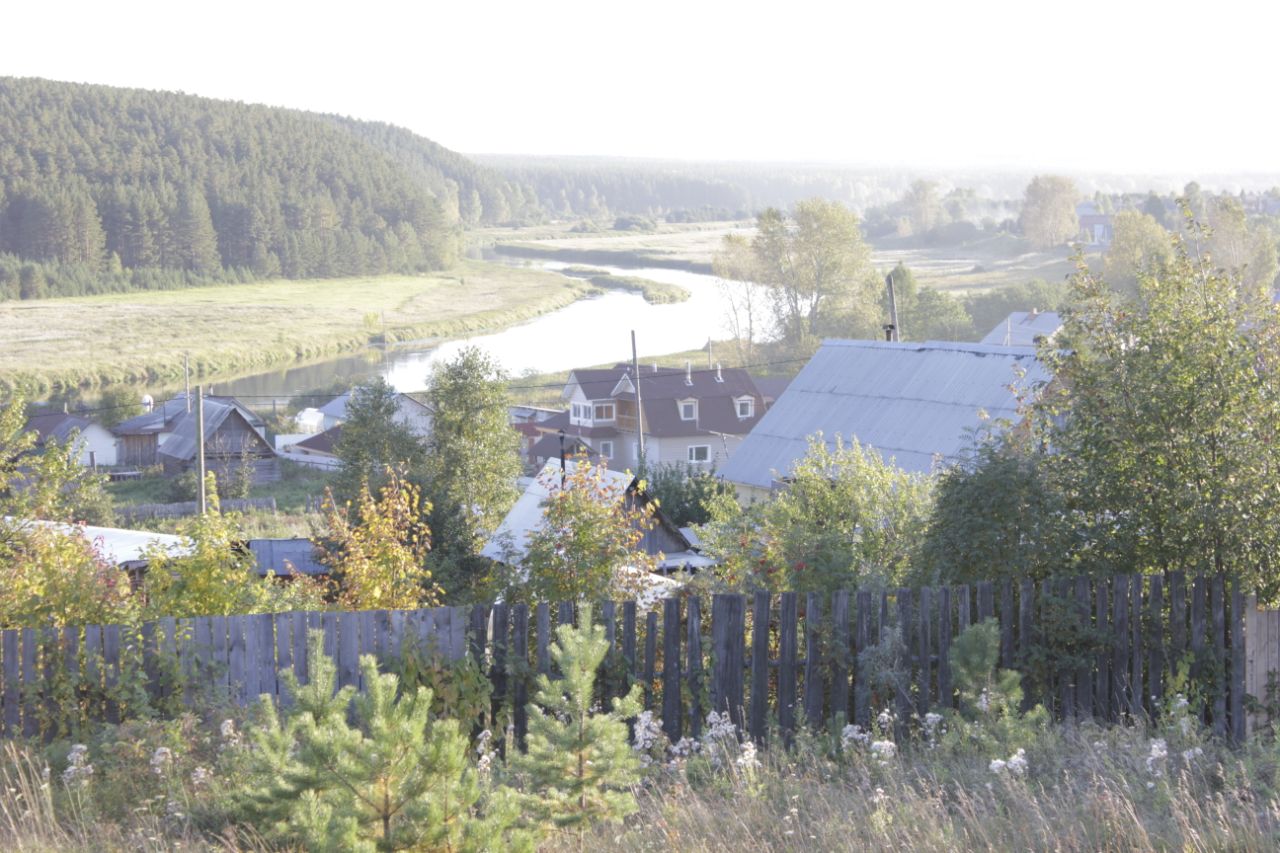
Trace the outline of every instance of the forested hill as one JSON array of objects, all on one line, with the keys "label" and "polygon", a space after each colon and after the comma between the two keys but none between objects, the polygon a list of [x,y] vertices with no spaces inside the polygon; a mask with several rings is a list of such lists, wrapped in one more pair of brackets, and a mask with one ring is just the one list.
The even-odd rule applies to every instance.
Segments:
[{"label": "forested hill", "polygon": [[501,175],[408,131],[382,124],[179,94],[29,79],[0,78],[0,299],[182,286],[204,282],[282,276],[294,278],[418,271],[448,266],[456,256],[460,222],[504,222],[526,210],[525,194]]}]

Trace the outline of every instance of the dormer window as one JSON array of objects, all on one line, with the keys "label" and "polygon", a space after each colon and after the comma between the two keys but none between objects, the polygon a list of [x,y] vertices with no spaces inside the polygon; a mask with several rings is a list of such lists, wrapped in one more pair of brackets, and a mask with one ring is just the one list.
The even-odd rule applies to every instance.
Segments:
[{"label": "dormer window", "polygon": [[754,398],[750,397],[742,397],[735,400],[736,412],[739,419],[747,419],[754,416]]},{"label": "dormer window", "polygon": [[678,402],[681,420],[688,421],[697,421],[697,400],[689,399],[691,400],[682,400]]},{"label": "dormer window", "polygon": [[613,421],[615,418],[615,408],[613,403],[594,403],[594,420],[601,421]]}]

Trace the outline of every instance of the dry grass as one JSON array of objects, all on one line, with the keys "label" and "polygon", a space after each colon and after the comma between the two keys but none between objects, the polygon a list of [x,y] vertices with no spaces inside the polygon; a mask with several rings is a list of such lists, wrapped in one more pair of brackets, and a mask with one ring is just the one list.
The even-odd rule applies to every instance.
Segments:
[{"label": "dry grass", "polygon": [[1171,749],[1165,772],[1152,774],[1142,758],[1151,743],[1141,731],[1057,728],[1026,751],[1032,766],[1025,777],[992,773],[982,755],[936,756],[918,746],[884,767],[870,760],[838,765],[810,752],[790,757],[775,752],[764,756],[764,767],[752,774],[736,771],[710,784],[694,785],[684,780],[648,786],[639,796],[640,810],[624,827],[600,827],[587,849],[602,851],[844,850],[857,851],[1053,850],[1058,851],[1271,851],[1280,848],[1280,804],[1274,791],[1274,747],[1255,743],[1240,752],[1206,743],[1202,757],[1186,763]]},{"label": "dry grass", "polygon": [[554,273],[471,261],[448,272],[422,276],[274,282],[76,298],[0,303],[0,388],[26,380],[39,389],[133,381],[177,380],[182,374],[182,352],[190,352],[193,370],[205,375],[246,372],[296,360],[363,348],[371,342],[450,337],[502,327],[569,304],[588,290],[587,284]]},{"label": "dry grass", "polygon": [[607,252],[619,255],[619,261],[634,264],[650,260],[679,261],[696,264],[710,264],[725,235],[732,233],[750,235],[753,230],[751,222],[707,222],[684,224],[661,224],[653,232],[607,231],[596,233],[572,233],[570,224],[513,229],[490,229],[478,232],[474,237],[482,243],[520,243],[553,249],[564,249],[579,252]]}]

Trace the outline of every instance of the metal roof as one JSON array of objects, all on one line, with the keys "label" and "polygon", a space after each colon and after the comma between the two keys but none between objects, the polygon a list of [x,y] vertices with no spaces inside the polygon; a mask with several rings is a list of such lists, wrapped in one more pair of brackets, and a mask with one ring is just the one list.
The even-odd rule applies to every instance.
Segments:
[{"label": "metal roof", "polygon": [[1035,346],[1037,339],[1042,337],[1050,338],[1062,327],[1062,320],[1058,312],[1044,311],[1035,312],[1018,311],[1013,312],[986,335],[980,343],[987,344],[1009,346]]},{"label": "metal roof", "polygon": [[158,547],[174,556],[183,556],[192,553],[192,542],[184,537],[153,532],[84,525],[75,525],[39,520],[25,520],[18,523],[24,526],[51,528],[65,534],[79,534],[93,545],[106,560],[116,565],[145,562],[145,554],[151,547]]},{"label": "metal roof", "polygon": [[329,574],[329,569],[317,561],[315,544],[309,538],[289,538],[285,539],[248,539],[248,548],[255,557],[258,574],[264,576],[273,573],[280,576],[286,576],[296,573],[312,576]]},{"label": "metal roof", "polygon": [[1015,418],[1017,403],[1012,387],[1031,389],[1047,382],[1050,376],[1031,348],[943,342],[902,343],[827,339],[721,469],[727,481],[768,489],[778,478],[788,476],[795,462],[806,454],[808,437],[821,431],[830,447],[838,434],[874,448],[908,472],[932,471],[937,457],[953,461],[968,441],[968,431],[982,424],[981,411],[993,418]]}]

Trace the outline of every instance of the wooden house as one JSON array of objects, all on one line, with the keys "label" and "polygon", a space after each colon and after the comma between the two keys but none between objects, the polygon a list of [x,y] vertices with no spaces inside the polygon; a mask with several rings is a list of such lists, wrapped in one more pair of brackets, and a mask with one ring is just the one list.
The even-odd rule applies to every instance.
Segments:
[{"label": "wooden house", "polygon": [[[272,447],[236,405],[205,399],[204,420],[205,467],[221,480],[235,477],[248,468],[253,484],[277,481],[280,475],[278,459]],[[197,425],[197,411],[182,414],[172,425],[172,431],[158,451],[157,456],[167,475],[176,475],[197,467],[199,439]]]}]

